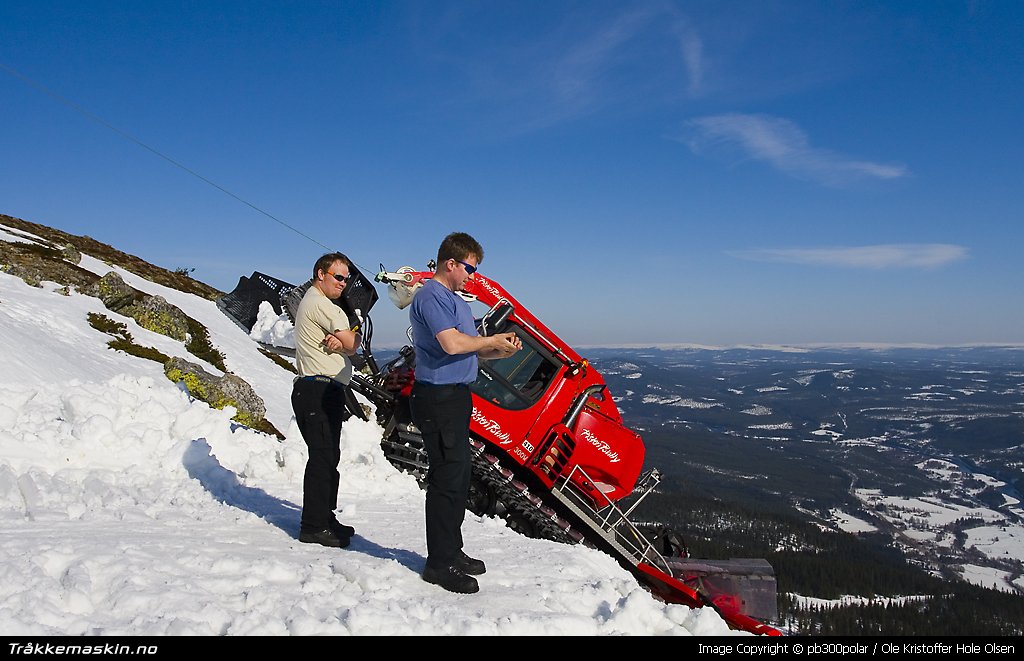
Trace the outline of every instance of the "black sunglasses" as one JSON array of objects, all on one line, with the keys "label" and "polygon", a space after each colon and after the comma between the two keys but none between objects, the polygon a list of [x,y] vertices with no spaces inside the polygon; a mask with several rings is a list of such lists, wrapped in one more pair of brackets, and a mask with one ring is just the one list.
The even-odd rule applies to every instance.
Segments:
[{"label": "black sunglasses", "polygon": [[477,267],[467,263],[467,262],[460,260],[454,260],[461,264],[465,267],[467,274],[472,275],[477,271]]},{"label": "black sunglasses", "polygon": [[344,276],[330,272],[326,274],[333,277],[338,281],[342,283],[346,283],[352,279],[352,274]]}]

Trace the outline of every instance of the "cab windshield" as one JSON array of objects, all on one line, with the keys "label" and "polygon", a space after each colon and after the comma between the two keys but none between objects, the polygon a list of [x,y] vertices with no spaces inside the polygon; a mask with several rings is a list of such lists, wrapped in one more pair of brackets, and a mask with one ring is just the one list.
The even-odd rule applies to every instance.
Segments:
[{"label": "cab windshield", "polygon": [[473,393],[500,407],[512,410],[525,409],[537,402],[548,387],[558,370],[558,363],[530,336],[514,324],[509,324],[503,332],[515,332],[522,342],[523,348],[515,354],[506,358],[491,360],[480,360],[477,379],[470,386]]}]

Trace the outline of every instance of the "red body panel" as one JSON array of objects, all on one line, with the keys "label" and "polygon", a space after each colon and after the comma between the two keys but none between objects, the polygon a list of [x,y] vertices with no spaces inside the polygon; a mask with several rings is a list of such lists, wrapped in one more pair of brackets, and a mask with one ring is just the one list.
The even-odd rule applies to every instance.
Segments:
[{"label": "red body panel", "polygon": [[[577,441],[574,463],[580,466],[595,481],[597,490],[608,501],[615,502],[628,495],[634,487],[643,467],[645,452],[640,436],[626,428],[618,421],[607,417],[588,407],[583,408],[575,429]],[[599,496],[595,500],[599,508],[605,504]]]}]

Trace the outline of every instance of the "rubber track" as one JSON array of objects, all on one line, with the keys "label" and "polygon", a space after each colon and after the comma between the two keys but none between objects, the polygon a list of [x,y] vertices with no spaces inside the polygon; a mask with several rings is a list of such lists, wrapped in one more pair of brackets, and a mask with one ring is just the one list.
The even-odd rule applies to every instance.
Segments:
[{"label": "rubber track", "polygon": [[[496,516],[506,521],[513,516],[523,516],[533,526],[540,538],[567,544],[585,543],[584,535],[563,518],[538,495],[530,492],[527,486],[509,469],[501,465],[497,457],[486,452],[484,443],[471,438],[471,455],[473,478],[479,479],[492,488],[498,500],[505,507],[505,513]],[[415,453],[423,464],[427,463],[426,454],[421,447],[416,447],[406,441],[393,445],[386,442],[382,444],[385,456],[400,470],[413,474],[422,486],[425,480],[425,472],[405,457],[396,454],[399,448],[402,454]]]},{"label": "rubber track", "polygon": [[531,493],[526,485],[517,479],[511,470],[501,465],[497,457],[486,452],[483,444],[475,440],[471,440],[473,455],[472,460],[474,477],[478,477],[494,489],[498,499],[505,507],[507,512],[502,518],[508,518],[512,513],[526,517],[538,532],[540,538],[567,544],[576,544],[584,541],[584,536],[572,527],[570,523],[561,517],[536,494]]}]

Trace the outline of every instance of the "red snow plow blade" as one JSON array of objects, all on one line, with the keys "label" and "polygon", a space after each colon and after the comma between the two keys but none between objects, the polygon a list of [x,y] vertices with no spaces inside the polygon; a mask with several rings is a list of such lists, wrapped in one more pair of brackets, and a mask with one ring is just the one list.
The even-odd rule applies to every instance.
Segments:
[{"label": "red snow plow blade", "polygon": [[643,563],[637,565],[637,570],[645,575],[646,580],[641,579],[653,592],[666,602],[683,604],[691,607],[712,606],[731,627],[757,634],[778,636],[783,634],[760,621],[777,619],[776,584],[772,567],[764,559],[743,559],[715,560],[684,558],[667,558],[666,563],[672,572],[671,576],[656,568]]},{"label": "red snow plow blade", "polygon": [[586,531],[585,540],[613,556],[659,599],[668,603],[678,603],[692,608],[711,607],[733,628],[761,635],[783,635],[777,630],[761,621],[777,619],[776,583],[773,568],[765,559],[739,559],[719,560],[687,557],[683,549],[678,556],[664,555],[655,548],[655,542],[628,519],[648,493],[653,493],[660,481],[660,474],[653,470],[640,479],[633,494],[638,496],[625,512],[614,502],[597,509],[588,505],[586,497],[573,487],[574,481],[568,480],[552,489],[552,495],[563,504]]}]

